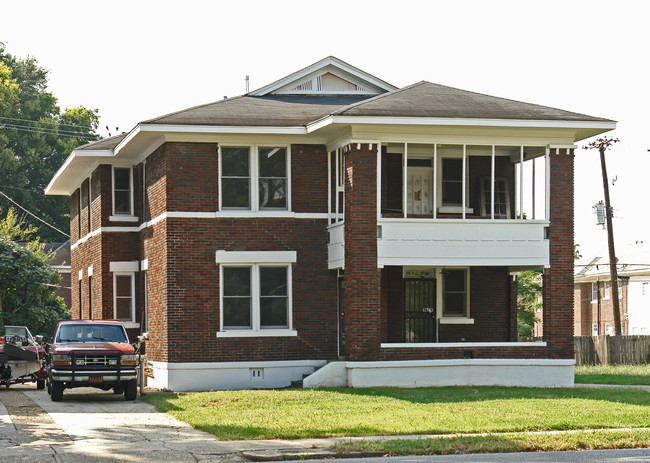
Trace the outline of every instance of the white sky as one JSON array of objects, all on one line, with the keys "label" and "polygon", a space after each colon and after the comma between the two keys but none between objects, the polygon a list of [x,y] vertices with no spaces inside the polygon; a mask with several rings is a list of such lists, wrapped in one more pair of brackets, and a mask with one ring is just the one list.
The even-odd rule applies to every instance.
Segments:
[{"label": "white sky", "polygon": [[[610,189],[617,219],[613,222],[617,244],[649,239],[650,212],[644,209],[650,169],[650,127],[649,2],[639,0],[447,1],[330,0],[317,2],[274,1],[118,0],[109,1],[3,1],[0,40],[6,44],[8,52],[20,57],[34,56],[40,65],[50,70],[50,88],[63,108],[80,105],[100,109],[102,133],[131,130],[139,121],[245,92],[244,76],[250,75],[252,91],[331,54],[399,87],[423,80],[488,94],[618,120],[618,128],[609,134],[622,140],[607,155],[608,174],[618,180]],[[590,208],[604,197],[598,152],[579,149],[576,158],[576,240],[585,256],[607,247],[606,232],[596,225]]]}]

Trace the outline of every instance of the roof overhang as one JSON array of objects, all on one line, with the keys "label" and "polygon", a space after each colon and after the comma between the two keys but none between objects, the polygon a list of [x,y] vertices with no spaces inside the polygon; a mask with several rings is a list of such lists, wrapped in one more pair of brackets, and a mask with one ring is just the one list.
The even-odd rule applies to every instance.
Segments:
[{"label": "roof overhang", "polygon": [[446,126],[469,127],[492,127],[550,129],[566,129],[574,132],[574,142],[612,130],[616,128],[616,122],[610,121],[578,121],[544,120],[504,119],[443,118],[433,117],[402,117],[380,116],[328,116],[312,123],[307,126],[307,132],[311,133],[335,125],[380,125],[403,126],[424,126],[435,127]]}]

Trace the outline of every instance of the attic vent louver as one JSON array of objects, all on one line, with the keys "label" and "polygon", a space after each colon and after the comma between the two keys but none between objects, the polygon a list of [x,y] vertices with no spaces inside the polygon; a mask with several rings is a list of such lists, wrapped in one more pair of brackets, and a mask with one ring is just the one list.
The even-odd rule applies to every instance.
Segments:
[{"label": "attic vent louver", "polygon": [[308,91],[312,90],[312,80],[308,80],[297,86],[292,89],[292,91]]}]

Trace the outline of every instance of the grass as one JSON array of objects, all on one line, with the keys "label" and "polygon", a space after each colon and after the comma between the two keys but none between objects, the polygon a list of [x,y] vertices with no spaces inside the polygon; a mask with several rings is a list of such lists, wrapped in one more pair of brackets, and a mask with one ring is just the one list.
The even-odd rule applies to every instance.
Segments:
[{"label": "grass", "polygon": [[198,429],[212,433],[220,439],[291,439],[313,437],[425,434],[490,433],[524,433],[528,431],[544,431],[650,427],[650,409],[647,405],[649,397],[646,391],[634,389],[551,389],[484,387],[443,387],[435,388],[401,389],[393,388],[310,390],[294,389],[268,390],[220,391],[181,394],[171,393],[146,395],[143,399]]},{"label": "grass", "polygon": [[417,455],[464,454],[477,453],[494,453],[540,451],[587,450],[606,449],[641,448],[650,447],[650,430],[613,431],[605,430],[581,431],[566,433],[545,433],[541,434],[521,433],[508,433],[496,435],[439,437],[422,439],[357,441],[343,442],[335,445],[333,449],[339,453],[348,452],[380,452],[388,456]]},{"label": "grass", "polygon": [[575,367],[575,383],[607,384],[628,385],[650,385],[650,364],[644,364],[642,365],[587,365]]}]

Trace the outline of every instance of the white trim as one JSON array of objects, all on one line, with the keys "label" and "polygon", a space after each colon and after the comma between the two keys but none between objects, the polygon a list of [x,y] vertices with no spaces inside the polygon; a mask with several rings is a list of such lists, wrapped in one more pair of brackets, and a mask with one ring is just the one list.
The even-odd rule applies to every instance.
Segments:
[{"label": "white trim", "polygon": [[234,251],[216,250],[216,264],[255,263],[261,263],[266,264],[271,263],[286,264],[297,263],[297,251]]},{"label": "white trim", "polygon": [[140,262],[140,270],[143,271],[147,271],[148,269],[148,257]]},{"label": "white trim", "polygon": [[82,280],[83,278],[83,272],[84,271],[80,270],[78,272],[78,280]]},{"label": "white trim", "polygon": [[383,348],[471,348],[494,347],[543,347],[547,346],[547,343],[543,341],[536,341],[532,342],[469,342],[447,343],[381,343],[380,347]]},{"label": "white trim", "polygon": [[87,270],[88,277],[94,276],[93,275],[93,265],[90,265]]},{"label": "white trim", "polygon": [[135,272],[139,271],[139,263],[136,259],[136,261],[118,261],[110,262],[109,266],[110,272]]},{"label": "white trim", "polygon": [[228,338],[251,337],[290,337],[297,336],[297,331],[294,329],[261,329],[259,330],[237,330],[219,331],[215,334],[217,338]]},{"label": "white trim", "polygon": [[113,215],[109,216],[109,221],[114,222],[137,222],[139,221],[139,217],[131,215]]},{"label": "white trim", "polygon": [[465,317],[444,316],[440,318],[440,324],[452,324],[456,325],[465,324],[474,324],[474,320],[473,318]]},{"label": "white trim", "polygon": [[140,328],[140,323],[131,321],[124,321],[120,323],[122,323],[126,329],[135,329]]},{"label": "white trim", "polygon": [[441,126],[474,126],[539,128],[596,129],[611,130],[616,128],[616,122],[596,121],[579,121],[543,120],[496,119],[454,118],[376,116],[328,116],[307,125],[307,133],[311,133],[329,125],[338,124],[383,125]]}]

